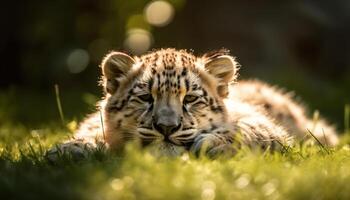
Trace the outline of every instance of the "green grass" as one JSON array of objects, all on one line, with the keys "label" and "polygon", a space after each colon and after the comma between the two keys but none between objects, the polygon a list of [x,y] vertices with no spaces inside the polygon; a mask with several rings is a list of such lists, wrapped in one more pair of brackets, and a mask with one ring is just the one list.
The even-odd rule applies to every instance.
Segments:
[{"label": "green grass", "polygon": [[[169,158],[153,156],[147,149],[140,149],[135,145],[128,145],[124,154],[94,152],[84,161],[76,162],[66,157],[62,157],[56,165],[49,162],[44,157],[45,151],[55,144],[70,137],[77,125],[77,121],[72,120],[77,113],[86,113],[91,104],[82,105],[81,94],[73,93],[69,97],[66,93],[56,100],[54,92],[48,96],[22,92],[20,98],[14,93],[0,93],[0,199],[102,199],[251,199],[350,199],[350,135],[348,122],[350,113],[348,105],[345,110],[345,127],[348,133],[344,134],[341,144],[335,150],[320,146],[315,140],[315,146],[300,146],[293,148],[287,148],[280,152],[263,152],[241,149],[234,158],[222,158],[211,160],[205,157],[195,158],[188,154],[175,158]],[[86,99],[94,99],[94,96],[85,94]],[[61,106],[60,112],[55,105],[58,101]],[[18,99],[26,100],[14,103]],[[63,107],[65,112],[66,116],[63,116]],[[61,121],[65,121],[64,126]]]},{"label": "green grass", "polygon": [[[348,144],[349,139],[343,137],[343,143],[337,148],[326,151],[318,146],[303,146],[289,149],[283,152],[272,153],[252,151],[243,148],[234,158],[211,160],[205,157],[195,158],[187,154],[177,158],[155,157],[146,150],[142,150],[133,145],[128,145],[125,154],[121,155],[99,152],[90,155],[88,160],[77,162],[64,158],[54,165],[48,162],[44,157],[45,150],[55,143],[68,137],[72,133],[65,128],[50,127],[38,130],[30,130],[23,126],[3,125],[0,129],[0,191],[1,199],[350,199],[350,148]],[[74,127],[74,123],[70,123],[70,128]]]}]

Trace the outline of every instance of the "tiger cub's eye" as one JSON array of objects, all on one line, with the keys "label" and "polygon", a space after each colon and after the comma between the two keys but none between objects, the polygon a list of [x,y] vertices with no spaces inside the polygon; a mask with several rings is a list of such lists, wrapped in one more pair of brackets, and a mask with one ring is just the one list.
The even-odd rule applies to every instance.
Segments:
[{"label": "tiger cub's eye", "polygon": [[191,95],[186,95],[184,99],[184,103],[191,103],[197,100],[199,98],[197,96]]},{"label": "tiger cub's eye", "polygon": [[153,100],[152,95],[150,94],[142,94],[144,95],[140,95],[137,97],[143,101],[148,102],[152,102]]}]

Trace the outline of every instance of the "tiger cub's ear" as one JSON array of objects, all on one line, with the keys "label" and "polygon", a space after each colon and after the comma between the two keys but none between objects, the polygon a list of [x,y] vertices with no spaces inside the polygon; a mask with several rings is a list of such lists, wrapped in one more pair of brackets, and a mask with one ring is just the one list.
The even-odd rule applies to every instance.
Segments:
[{"label": "tiger cub's ear", "polygon": [[207,72],[214,76],[214,77],[218,79],[219,83],[217,89],[218,94],[222,97],[227,97],[228,93],[228,87],[229,83],[235,81],[236,79],[238,68],[238,64],[233,57],[229,56],[226,51],[226,53],[225,53],[220,54],[220,53],[209,56],[206,57],[205,70],[206,68]]},{"label": "tiger cub's ear", "polygon": [[118,89],[119,85],[119,79],[127,75],[129,71],[135,63],[135,61],[133,58],[126,54],[121,52],[113,52],[109,54],[103,59],[101,66],[103,75],[103,85],[107,93],[112,94]]}]

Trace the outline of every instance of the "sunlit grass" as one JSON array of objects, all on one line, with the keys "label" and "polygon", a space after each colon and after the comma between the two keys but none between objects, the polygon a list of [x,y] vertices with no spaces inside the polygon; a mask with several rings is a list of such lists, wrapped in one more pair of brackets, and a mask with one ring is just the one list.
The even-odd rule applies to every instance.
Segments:
[{"label": "sunlit grass", "polygon": [[[63,110],[60,98],[57,92],[52,97],[56,97],[59,112],[63,125],[58,122],[35,129],[8,119],[10,111],[10,107],[2,106],[2,110],[7,114],[0,113],[0,117],[4,123],[0,124],[0,199],[135,199],[289,199],[350,199],[350,157],[349,106],[345,107],[344,127],[347,132],[343,136],[340,145],[333,149],[321,145],[315,140],[314,145],[306,144],[295,147],[284,147],[281,152],[267,152],[245,149],[241,149],[235,157],[212,160],[205,157],[196,158],[189,154],[185,154],[180,157],[173,158],[153,156],[148,149],[140,149],[134,144],[128,145],[124,154],[106,153],[100,151],[92,152],[86,160],[78,162],[63,156],[58,162],[54,164],[45,159],[45,152],[54,145],[71,137],[77,126],[77,121],[70,121],[68,116],[64,121]],[[74,110],[64,107],[65,113]]]},{"label": "sunlit grass", "polygon": [[78,162],[65,158],[54,164],[48,162],[44,156],[46,150],[56,143],[64,140],[72,134],[69,130],[75,127],[73,121],[68,129],[52,127],[39,130],[29,130],[22,126],[2,126],[0,130],[1,134],[0,145],[0,192],[2,199],[16,199],[20,198],[41,199],[350,199],[350,150],[348,137],[343,138],[342,145],[334,149],[330,149],[326,152],[318,146],[300,146],[276,153],[253,151],[242,148],[235,157],[228,159],[220,158],[213,161],[205,157],[195,158],[188,154],[175,158],[155,157],[147,150],[140,149],[135,145],[128,145],[124,155],[109,153],[93,152],[87,160]]}]

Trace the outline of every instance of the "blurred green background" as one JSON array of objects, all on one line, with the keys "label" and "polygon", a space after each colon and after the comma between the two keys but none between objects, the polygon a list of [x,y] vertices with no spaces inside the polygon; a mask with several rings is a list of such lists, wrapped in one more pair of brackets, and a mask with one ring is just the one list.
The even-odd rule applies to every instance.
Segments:
[{"label": "blurred green background", "polygon": [[224,0],[211,1],[193,0],[144,1],[140,0],[55,0],[45,1],[34,0],[30,1],[3,1],[0,11],[1,32],[0,37],[1,66],[0,71],[0,123],[22,124],[34,128],[52,123],[59,123],[59,116],[55,100],[54,83],[59,85],[64,113],[67,119],[80,119],[87,113],[93,110],[95,101],[102,96],[102,91],[97,84],[100,74],[98,66],[105,54],[112,50],[119,50],[138,55],[155,48],[169,47],[193,49],[195,54],[199,55],[207,51],[224,47],[230,49],[241,65],[240,78],[257,78],[293,91],[313,110],[317,109],[342,131],[344,106],[350,102],[350,1],[334,0],[303,1],[287,0],[283,1],[273,0],[269,1],[257,0],[250,1]]}]

